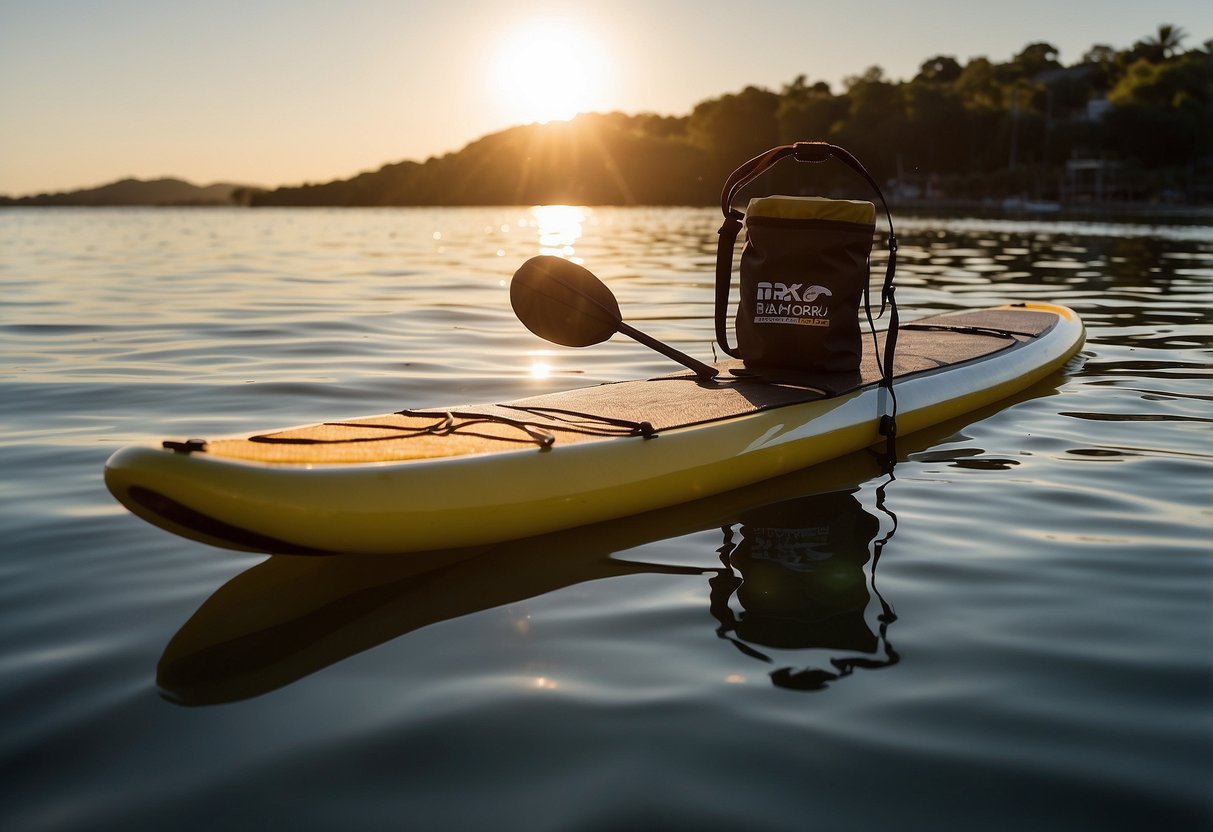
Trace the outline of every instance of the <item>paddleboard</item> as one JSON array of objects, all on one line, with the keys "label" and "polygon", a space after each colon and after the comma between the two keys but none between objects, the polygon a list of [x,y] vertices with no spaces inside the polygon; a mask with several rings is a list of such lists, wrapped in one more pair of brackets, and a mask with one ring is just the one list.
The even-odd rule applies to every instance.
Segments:
[{"label": "paddleboard", "polygon": [[882,442],[880,419],[896,408],[898,431],[904,435],[976,410],[1018,393],[1062,367],[1081,347],[1085,334],[1079,316],[1064,306],[1030,303],[938,315],[902,324],[897,345],[892,398],[880,382],[881,335],[866,339],[862,370],[848,376],[756,370],[736,361],[717,364],[714,379],[692,372],[594,386],[513,401],[410,410],[219,439],[172,439],[124,448],[108,459],[105,476],[110,492],[137,516],[181,536],[225,547],[277,553],[403,553],[476,546],[533,536],[677,505],[803,469]]}]

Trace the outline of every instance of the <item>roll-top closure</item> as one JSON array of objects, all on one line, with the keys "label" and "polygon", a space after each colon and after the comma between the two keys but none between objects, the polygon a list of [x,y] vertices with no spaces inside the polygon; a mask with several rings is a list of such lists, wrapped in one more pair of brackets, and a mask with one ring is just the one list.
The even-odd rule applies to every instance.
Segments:
[{"label": "roll-top closure", "polygon": [[876,212],[874,204],[863,200],[843,200],[820,197],[800,197],[773,195],[753,198],[749,202],[745,214],[747,221],[762,218],[796,220],[821,220],[852,223],[874,227]]}]

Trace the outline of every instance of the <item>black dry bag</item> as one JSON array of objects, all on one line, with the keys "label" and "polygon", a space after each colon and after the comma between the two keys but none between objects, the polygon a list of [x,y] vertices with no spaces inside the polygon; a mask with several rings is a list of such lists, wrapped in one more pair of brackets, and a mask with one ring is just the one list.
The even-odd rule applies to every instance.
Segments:
[{"label": "black dry bag", "polygon": [[[892,302],[892,281],[896,246],[889,211],[878,186],[859,162],[844,149],[823,142],[804,142],[775,148],[742,164],[726,181],[720,204],[726,220],[720,230],[715,307],[717,341],[728,355],[745,360],[747,367],[804,370],[820,373],[857,373],[862,358],[859,313],[861,298],[868,307],[869,263],[875,224],[875,206],[869,202],[811,197],[771,196],[752,199],[744,213],[730,205],[741,188],[786,156],[812,163],[834,156],[857,172],[875,189],[890,223],[890,259],[881,302]],[[733,249],[744,220],[746,235],[740,266],[740,297],[735,321],[737,348],[730,347],[725,323],[732,280]]]}]

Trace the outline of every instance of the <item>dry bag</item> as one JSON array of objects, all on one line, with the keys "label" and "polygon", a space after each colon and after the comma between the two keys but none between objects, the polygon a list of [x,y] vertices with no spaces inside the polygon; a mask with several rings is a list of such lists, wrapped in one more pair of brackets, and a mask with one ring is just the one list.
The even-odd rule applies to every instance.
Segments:
[{"label": "dry bag", "polygon": [[[877,193],[890,224],[890,260],[880,301],[891,304],[896,245],[889,211],[877,184],[858,161],[842,148],[822,142],[805,142],[777,147],[746,162],[729,176],[722,193],[721,207],[726,220],[720,230],[715,307],[717,340],[728,355],[743,359],[748,367],[806,370],[819,373],[854,373],[859,370],[862,352],[859,313],[861,298],[868,309],[869,263],[875,224],[875,206],[870,202],[812,197],[772,196],[751,199],[744,213],[732,207],[732,201],[745,185],[785,157],[813,163],[835,157],[861,175]],[[740,265],[740,293],[735,324],[737,347],[729,345],[726,322],[732,278],[733,249],[742,225],[747,231]],[[895,333],[895,314],[891,319],[892,332],[882,376],[891,370],[891,351]]]}]

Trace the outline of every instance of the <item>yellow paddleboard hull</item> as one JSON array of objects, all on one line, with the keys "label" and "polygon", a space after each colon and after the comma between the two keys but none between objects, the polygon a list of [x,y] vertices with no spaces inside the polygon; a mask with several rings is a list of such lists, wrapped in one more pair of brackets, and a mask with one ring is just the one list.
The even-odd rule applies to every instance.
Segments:
[{"label": "yellow paddleboard hull", "polygon": [[[105,476],[110,491],[137,516],[183,536],[231,547],[265,551],[396,553],[474,546],[535,535],[679,504],[812,466],[881,442],[877,420],[889,410],[887,391],[871,385],[843,395],[660,432],[657,437],[602,437],[539,450],[535,446],[442,458],[330,464],[281,464],[185,453],[149,444],[121,449],[107,461]],[[990,356],[897,380],[898,433],[908,434],[999,401],[1056,372],[1082,347],[1083,324],[1070,309],[1044,303],[999,309],[1054,313],[1059,320],[1046,334]]]}]

